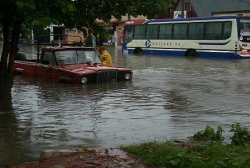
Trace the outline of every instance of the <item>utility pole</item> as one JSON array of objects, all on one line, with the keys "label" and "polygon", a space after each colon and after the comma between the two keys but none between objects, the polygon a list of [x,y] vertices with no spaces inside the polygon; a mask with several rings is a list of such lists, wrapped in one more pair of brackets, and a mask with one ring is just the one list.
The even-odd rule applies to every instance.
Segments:
[{"label": "utility pole", "polygon": [[184,18],[184,0],[181,0],[181,18]]}]

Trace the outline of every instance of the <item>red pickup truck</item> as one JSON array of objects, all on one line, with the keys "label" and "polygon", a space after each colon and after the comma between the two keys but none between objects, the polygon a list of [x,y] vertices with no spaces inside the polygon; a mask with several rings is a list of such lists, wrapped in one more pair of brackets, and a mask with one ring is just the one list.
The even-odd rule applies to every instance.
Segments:
[{"label": "red pickup truck", "polygon": [[132,70],[124,67],[119,67],[111,66],[113,67],[104,66],[99,63],[101,63],[94,49],[90,47],[74,46],[48,46],[42,48],[40,54],[38,54],[37,59],[28,59],[24,53],[18,53],[14,63],[14,67],[15,73],[26,75],[30,75],[43,78],[49,78],[60,82],[78,84],[96,83],[105,82],[128,81],[132,81]]}]

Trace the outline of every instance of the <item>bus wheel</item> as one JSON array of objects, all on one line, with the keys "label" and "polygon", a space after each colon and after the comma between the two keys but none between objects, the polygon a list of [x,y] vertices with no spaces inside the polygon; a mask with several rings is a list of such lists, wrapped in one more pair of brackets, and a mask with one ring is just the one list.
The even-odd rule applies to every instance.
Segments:
[{"label": "bus wheel", "polygon": [[185,56],[188,58],[197,58],[198,56],[198,52],[197,54],[196,50],[192,49],[190,49],[186,51]]},{"label": "bus wheel", "polygon": [[135,48],[134,53],[136,55],[142,55],[143,53],[142,49],[138,47],[139,48]]}]

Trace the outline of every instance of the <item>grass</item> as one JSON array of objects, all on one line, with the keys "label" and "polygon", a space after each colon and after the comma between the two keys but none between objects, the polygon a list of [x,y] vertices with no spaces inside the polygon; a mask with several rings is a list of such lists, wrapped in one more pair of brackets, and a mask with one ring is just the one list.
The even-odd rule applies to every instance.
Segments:
[{"label": "grass", "polygon": [[203,130],[198,132],[194,135],[190,137],[188,142],[179,142],[175,141],[157,142],[157,141],[138,144],[122,147],[122,149],[130,154],[135,156],[141,159],[146,165],[154,167],[181,168],[250,168],[250,131],[245,127],[241,127],[239,123],[237,123],[232,125],[231,133],[232,131],[234,133],[231,139],[231,143],[224,143],[222,134],[223,130],[220,126],[216,132],[212,127],[208,126]]}]

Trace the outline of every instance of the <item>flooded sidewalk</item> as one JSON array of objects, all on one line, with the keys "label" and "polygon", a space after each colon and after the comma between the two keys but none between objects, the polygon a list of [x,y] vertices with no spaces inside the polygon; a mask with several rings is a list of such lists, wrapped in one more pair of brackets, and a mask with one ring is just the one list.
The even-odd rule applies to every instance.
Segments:
[{"label": "flooded sidewalk", "polygon": [[123,151],[117,148],[83,148],[81,149],[76,149],[70,150],[66,149],[62,150],[46,150],[41,153],[40,161],[29,162],[22,164],[14,166],[13,168],[49,168],[47,167],[54,168],[109,168],[148,168],[144,165],[137,159],[133,158],[128,155]]}]

